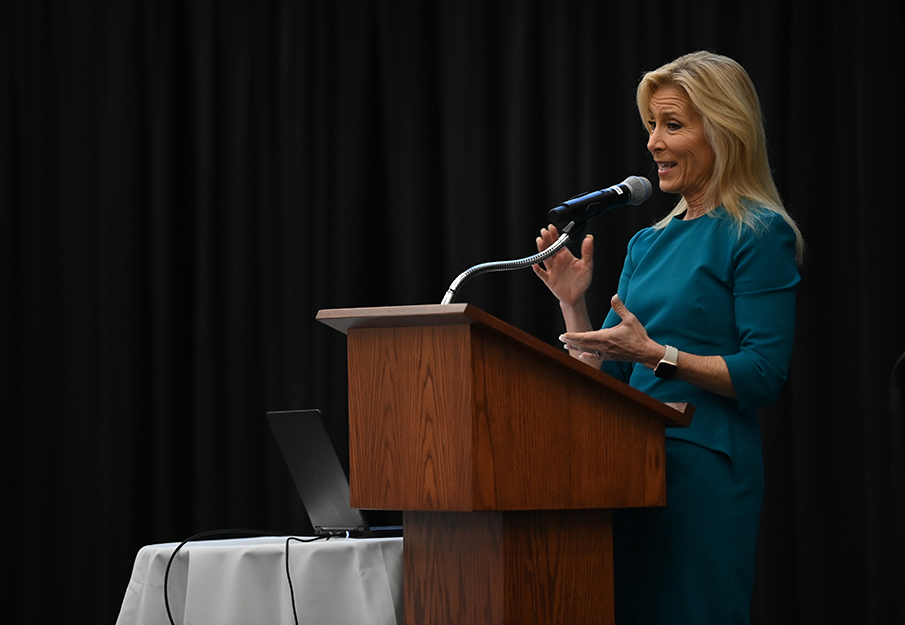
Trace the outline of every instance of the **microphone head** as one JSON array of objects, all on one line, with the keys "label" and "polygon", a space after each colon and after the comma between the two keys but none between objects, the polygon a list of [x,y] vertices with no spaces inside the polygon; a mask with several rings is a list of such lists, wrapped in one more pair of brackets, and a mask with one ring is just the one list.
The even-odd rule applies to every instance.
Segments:
[{"label": "microphone head", "polygon": [[641,204],[651,197],[652,193],[652,186],[647,178],[636,176],[629,176],[622,184],[629,188],[631,196],[631,200],[630,204],[636,206]]},{"label": "microphone head", "polygon": [[637,176],[630,176],[621,183],[598,191],[579,195],[550,210],[548,214],[550,221],[556,223],[564,221],[583,221],[613,208],[628,205],[640,205],[652,196],[652,184],[645,178]]}]

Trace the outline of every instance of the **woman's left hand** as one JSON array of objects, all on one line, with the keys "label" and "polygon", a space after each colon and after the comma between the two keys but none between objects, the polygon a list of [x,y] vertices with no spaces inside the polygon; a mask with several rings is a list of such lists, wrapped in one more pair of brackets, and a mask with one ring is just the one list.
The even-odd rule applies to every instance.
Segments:
[{"label": "woman's left hand", "polygon": [[600,361],[607,360],[629,362],[637,362],[653,368],[663,356],[665,348],[651,339],[641,322],[627,309],[618,296],[614,295],[610,303],[621,320],[620,324],[611,328],[586,332],[569,332],[562,334],[560,338],[568,349],[581,360],[599,366]]},{"label": "woman's left hand", "polygon": [[[622,320],[618,325],[611,328],[586,332],[566,332],[560,337],[573,356],[598,369],[604,360],[640,363],[652,370],[665,354],[665,347],[650,339],[644,326],[625,306],[618,297],[614,296],[611,301],[613,309]],[[736,398],[734,386],[724,358],[718,355],[704,356],[695,355],[680,351],[678,363],[679,367],[675,378],[724,397]]]}]

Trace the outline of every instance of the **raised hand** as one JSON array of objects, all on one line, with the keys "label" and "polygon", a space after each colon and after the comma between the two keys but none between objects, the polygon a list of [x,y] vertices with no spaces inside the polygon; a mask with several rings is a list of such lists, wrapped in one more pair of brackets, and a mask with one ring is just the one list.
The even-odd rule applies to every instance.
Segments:
[{"label": "raised hand", "polygon": [[[533,270],[560,302],[569,307],[575,307],[582,298],[591,284],[593,272],[593,237],[589,235],[583,239],[581,246],[581,257],[577,258],[566,247],[543,263],[544,266],[534,265]],[[542,230],[536,241],[538,251],[543,251],[552,245],[558,238],[559,234],[555,226],[551,224]]]}]

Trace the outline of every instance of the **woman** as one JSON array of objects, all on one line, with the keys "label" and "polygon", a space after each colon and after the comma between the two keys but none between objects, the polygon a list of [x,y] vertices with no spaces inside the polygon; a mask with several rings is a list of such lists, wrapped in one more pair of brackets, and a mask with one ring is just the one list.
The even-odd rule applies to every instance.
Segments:
[{"label": "woman", "polygon": [[[677,205],[661,222],[636,234],[631,240],[616,295],[602,329],[593,330],[585,300],[593,269],[593,238],[583,239],[580,259],[565,249],[534,270],[559,300],[567,328],[561,339],[572,355],[665,402],[694,404],[696,412],[689,429],[667,429],[667,504],[665,508],[621,510],[614,515],[614,559],[616,583],[616,620],[620,625],[666,623],[748,623],[754,575],[754,558],[763,486],[763,472],[756,409],[774,402],[786,378],[793,343],[795,294],[803,248],[801,233],[784,209],[771,175],[757,94],[744,68],[727,57],[696,51],[644,75],[637,90],[638,110],[649,133],[647,146],[656,164],[661,190],[682,196]],[[559,235],[551,225],[537,239],[538,250],[546,249]]]}]

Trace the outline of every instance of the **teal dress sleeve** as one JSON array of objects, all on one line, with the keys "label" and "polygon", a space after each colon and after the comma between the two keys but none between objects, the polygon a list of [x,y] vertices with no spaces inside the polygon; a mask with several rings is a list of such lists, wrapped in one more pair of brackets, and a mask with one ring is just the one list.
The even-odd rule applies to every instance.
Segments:
[{"label": "teal dress sleeve", "polygon": [[772,219],[764,233],[746,231],[741,238],[735,256],[735,268],[732,287],[739,348],[738,352],[722,355],[730,373],[740,411],[746,411],[770,405],[775,401],[787,378],[794,337],[795,307],[795,291],[800,279],[795,258],[796,237],[791,228],[777,215]]}]

